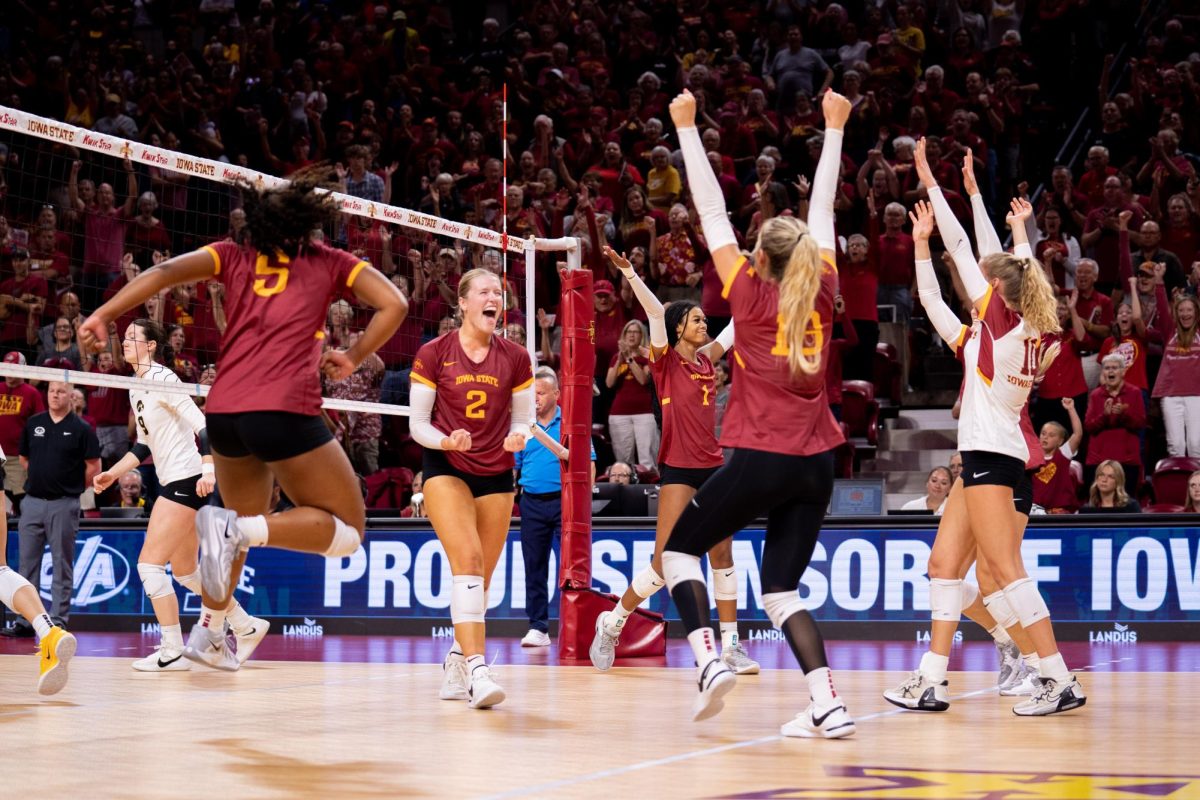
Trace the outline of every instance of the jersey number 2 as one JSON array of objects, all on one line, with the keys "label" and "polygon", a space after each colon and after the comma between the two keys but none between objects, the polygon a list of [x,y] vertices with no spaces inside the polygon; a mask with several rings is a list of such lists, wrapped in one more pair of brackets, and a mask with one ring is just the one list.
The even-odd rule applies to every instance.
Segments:
[{"label": "jersey number 2", "polygon": [[[269,257],[259,254],[256,260],[255,273],[257,277],[254,282],[253,288],[255,293],[262,297],[270,297],[284,291],[287,285],[289,273],[289,268],[282,266],[271,266]],[[280,264],[287,264],[290,260],[284,255],[280,254],[276,256],[275,261]],[[275,281],[268,286],[268,278],[275,277]]]},{"label": "jersey number 2", "polygon": [[472,419],[483,419],[485,416],[485,407],[487,400],[486,392],[475,390],[473,391],[468,391],[466,395],[468,402],[465,413],[466,417]]}]

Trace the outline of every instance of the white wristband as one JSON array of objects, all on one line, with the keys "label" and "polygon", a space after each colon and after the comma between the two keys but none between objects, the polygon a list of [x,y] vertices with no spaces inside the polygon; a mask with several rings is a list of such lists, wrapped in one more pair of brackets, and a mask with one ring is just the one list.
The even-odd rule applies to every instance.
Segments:
[{"label": "white wristband", "polygon": [[215,473],[215,468],[214,464],[210,463],[202,463],[201,471],[202,475],[207,475]]}]

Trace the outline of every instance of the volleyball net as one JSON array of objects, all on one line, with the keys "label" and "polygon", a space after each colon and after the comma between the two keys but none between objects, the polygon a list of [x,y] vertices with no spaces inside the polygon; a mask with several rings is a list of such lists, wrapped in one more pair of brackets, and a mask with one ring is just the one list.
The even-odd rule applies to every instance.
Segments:
[{"label": "volleyball net", "polygon": [[[152,143],[135,142],[0,106],[0,185],[3,189],[0,223],[0,294],[7,298],[0,313],[0,354],[21,353],[0,363],[0,375],[35,381],[64,380],[83,387],[104,387],[123,392],[138,385],[129,368],[99,354],[81,354],[76,343],[76,324],[137,275],[172,255],[225,239],[239,240],[245,219],[240,213],[240,184],[266,189],[287,186],[287,179],[236,164],[167,149],[154,136]],[[500,211],[490,210],[487,227],[371,200],[346,192],[333,192],[343,212],[336,226],[313,233],[330,245],[347,250],[376,266],[401,289],[409,303],[408,317],[393,337],[380,348],[371,379],[349,381],[353,386],[325,385],[324,408],[348,414],[407,415],[408,370],[420,344],[453,328],[458,277],[480,266],[502,277],[505,294],[501,334],[524,345],[537,363],[539,301],[554,312],[558,297],[535,297],[537,271],[557,276],[556,266],[579,268],[580,250],[576,239],[520,239],[504,234]],[[156,384],[156,389],[203,398],[215,377],[221,332],[224,326],[223,291],[217,280],[177,287],[122,316],[110,349],[134,319],[143,317],[163,322],[176,352],[173,368],[184,383],[175,387]],[[325,337],[329,347],[344,348],[369,321],[372,311],[347,293],[330,304]],[[346,188],[371,182],[348,172]],[[408,429],[401,421],[400,440]]]}]

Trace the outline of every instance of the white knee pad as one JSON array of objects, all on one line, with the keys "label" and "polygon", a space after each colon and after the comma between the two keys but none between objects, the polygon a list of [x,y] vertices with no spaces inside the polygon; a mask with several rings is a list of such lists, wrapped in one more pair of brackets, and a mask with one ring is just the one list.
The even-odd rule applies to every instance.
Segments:
[{"label": "white knee pad", "polygon": [[786,592],[764,593],[762,597],[763,607],[775,628],[782,629],[783,624],[788,618],[796,613],[807,610],[797,591],[784,591]]},{"label": "white knee pad", "polygon": [[1004,588],[1003,592],[1013,612],[1021,624],[1026,629],[1037,622],[1050,616],[1048,608],[1037,587],[1031,578],[1026,577],[1013,582]]},{"label": "white knee pad", "polygon": [[199,596],[202,591],[202,586],[199,572],[197,571],[190,574],[181,576],[176,574],[174,579],[192,593]]},{"label": "white knee pad", "polygon": [[7,607],[15,612],[14,601],[15,594],[24,587],[28,586],[32,588],[32,584],[17,572],[6,566],[0,566],[0,601]]},{"label": "white knee pad", "polygon": [[146,563],[138,563],[137,569],[147,596],[152,600],[172,594],[174,590],[170,579],[166,574],[166,566]]},{"label": "white knee pad", "polygon": [[334,535],[328,549],[322,554],[327,557],[348,557],[353,555],[362,544],[363,537],[358,530],[334,516]]},{"label": "white knee pad", "polygon": [[719,601],[738,600],[738,585],[736,567],[731,567],[726,569],[713,569],[714,598]]},{"label": "white knee pad", "polygon": [[999,625],[1006,630],[1017,625],[1019,621],[1005,597],[1003,589],[984,597],[984,603],[989,612]]},{"label": "white knee pad", "polygon": [[654,569],[652,565],[648,565],[646,568],[634,576],[631,586],[633,590],[640,598],[645,599],[651,597],[665,585],[665,581]]},{"label": "white knee pad", "polygon": [[482,576],[456,575],[453,579],[450,607],[452,624],[471,623],[484,623],[486,610],[486,597],[484,589],[484,580]]},{"label": "white knee pad", "polygon": [[962,583],[962,592],[961,605],[963,609],[969,608],[978,598],[980,594],[978,586],[975,584],[964,580]]},{"label": "white knee pad", "polygon": [[930,582],[930,592],[931,618],[936,621],[959,622],[963,606],[963,597],[962,580],[956,580],[933,578]]},{"label": "white knee pad", "polygon": [[673,551],[665,551],[662,555],[662,561],[666,585],[671,591],[677,585],[685,581],[692,580],[705,584],[705,579],[700,564],[700,557]]}]

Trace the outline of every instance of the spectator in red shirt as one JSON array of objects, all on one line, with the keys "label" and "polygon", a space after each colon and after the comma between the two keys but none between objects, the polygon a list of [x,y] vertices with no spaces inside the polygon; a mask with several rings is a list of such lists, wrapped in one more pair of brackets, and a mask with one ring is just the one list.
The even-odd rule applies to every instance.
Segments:
[{"label": "spectator in red shirt", "polygon": [[1099,362],[1094,358],[1105,338],[1110,335],[1114,313],[1112,301],[1108,296],[1096,290],[1098,268],[1094,260],[1085,257],[1077,264],[1075,280],[1076,284],[1074,308],[1082,323],[1086,335],[1080,343],[1079,353],[1086,381],[1090,390],[1098,384],[1100,371]]},{"label": "spectator in red shirt", "polygon": [[1033,502],[1050,514],[1074,514],[1080,506],[1078,495],[1079,483],[1071,473],[1071,461],[1077,453],[1083,434],[1083,427],[1071,398],[1067,397],[1061,399],[1062,408],[1070,415],[1071,431],[1069,436],[1066,428],[1059,422],[1051,421],[1042,426],[1039,438],[1045,463],[1033,476]]},{"label": "spectator in red shirt", "polygon": [[37,334],[41,324],[41,315],[47,304],[49,291],[45,279],[30,274],[30,254],[23,248],[18,248],[13,251],[11,262],[13,271],[13,277],[0,283],[0,315],[4,318],[2,331],[0,335],[0,348],[19,351],[27,358],[32,357]]},{"label": "spectator in red shirt", "polygon": [[1089,148],[1085,163],[1088,169],[1081,177],[1078,183],[1078,188],[1087,198],[1089,211],[1103,205],[1103,192],[1104,184],[1108,177],[1117,174],[1118,170],[1109,165],[1110,155],[1107,147],[1096,145]]},{"label": "spectator in red shirt", "polygon": [[1102,461],[1111,460],[1119,462],[1125,470],[1125,486],[1127,494],[1135,496],[1141,473],[1141,439],[1146,429],[1146,412],[1141,390],[1125,381],[1126,367],[1124,355],[1113,353],[1103,358],[1101,384],[1090,393],[1084,428],[1089,435],[1085,472],[1085,483],[1089,485],[1094,482],[1097,467]]},{"label": "spectator in red shirt", "polygon": [[1195,261],[1200,250],[1200,215],[1196,214],[1187,195],[1182,192],[1170,197],[1167,203],[1167,215],[1162,226],[1162,234],[1161,247],[1175,254],[1186,269]]},{"label": "spectator in red shirt", "polygon": [[[42,395],[22,378],[7,376],[0,386],[0,445],[7,459],[4,464],[4,491],[12,502],[15,516],[20,514],[20,503],[25,493],[26,471],[18,457],[22,433],[29,418],[46,410]],[[10,351],[4,357],[4,362],[24,366],[28,362],[20,352]]]},{"label": "spectator in red shirt", "polygon": [[651,468],[656,467],[659,441],[659,432],[653,412],[652,400],[648,384],[650,376],[648,354],[643,346],[644,334],[642,323],[632,319],[623,327],[616,354],[609,361],[605,379],[606,386],[614,392],[609,418],[609,428],[615,460],[634,464],[636,447],[636,463]]},{"label": "spectator in red shirt", "polygon": [[[101,448],[101,457],[104,465],[108,466],[120,460],[130,449],[130,404],[127,390],[98,386],[93,388],[89,400],[90,411],[96,423],[96,429]],[[122,348],[118,345],[114,349],[101,352],[92,371],[102,374],[128,375],[132,374],[120,356]],[[90,361],[85,361],[85,368],[90,365]],[[110,340],[117,341],[110,333]]]},{"label": "spectator in red shirt", "polygon": [[[851,380],[870,380],[875,350],[879,340],[878,309],[876,299],[878,291],[878,268],[867,237],[860,234],[853,234],[848,238],[846,257],[839,266],[840,291],[846,307],[846,318],[854,330],[857,343],[844,354],[844,378]],[[868,206],[871,219],[875,218],[873,203],[869,195]]]},{"label": "spectator in red shirt", "polygon": [[1086,333],[1076,307],[1078,296],[1074,290],[1069,296],[1060,294],[1058,298],[1057,311],[1062,333],[1043,336],[1044,343],[1049,346],[1056,342],[1060,344],[1060,353],[1050,364],[1037,388],[1037,396],[1031,405],[1031,422],[1038,429],[1047,422],[1055,421],[1065,428],[1070,421],[1066,412],[1065,399],[1073,399],[1073,405],[1081,409],[1087,409],[1088,390],[1079,354],[1079,350]]},{"label": "spectator in red shirt", "polygon": [[700,285],[703,275],[703,267],[710,257],[703,240],[690,222],[688,209],[680,203],[671,208],[669,216],[669,231],[658,238],[654,251],[656,255],[650,274],[659,281],[658,297],[664,302],[676,300],[688,300],[699,302],[701,295]]},{"label": "spectator in red shirt", "polygon": [[1144,219],[1141,209],[1125,201],[1120,176],[1112,175],[1105,179],[1103,186],[1103,201],[1101,206],[1090,211],[1086,218],[1081,244],[1084,249],[1096,263],[1098,268],[1097,288],[1107,295],[1119,287],[1119,242],[1118,238],[1119,216],[1124,211],[1130,211],[1133,217],[1128,226],[1132,229],[1139,229]]},{"label": "spectator in red shirt", "polygon": [[882,305],[893,305],[896,309],[895,322],[906,325],[911,317],[912,307],[912,288],[915,276],[914,265],[914,243],[912,237],[903,230],[906,218],[905,207],[898,203],[888,203],[883,214],[884,232],[875,239],[873,248],[878,254],[878,281],[877,304]]}]

